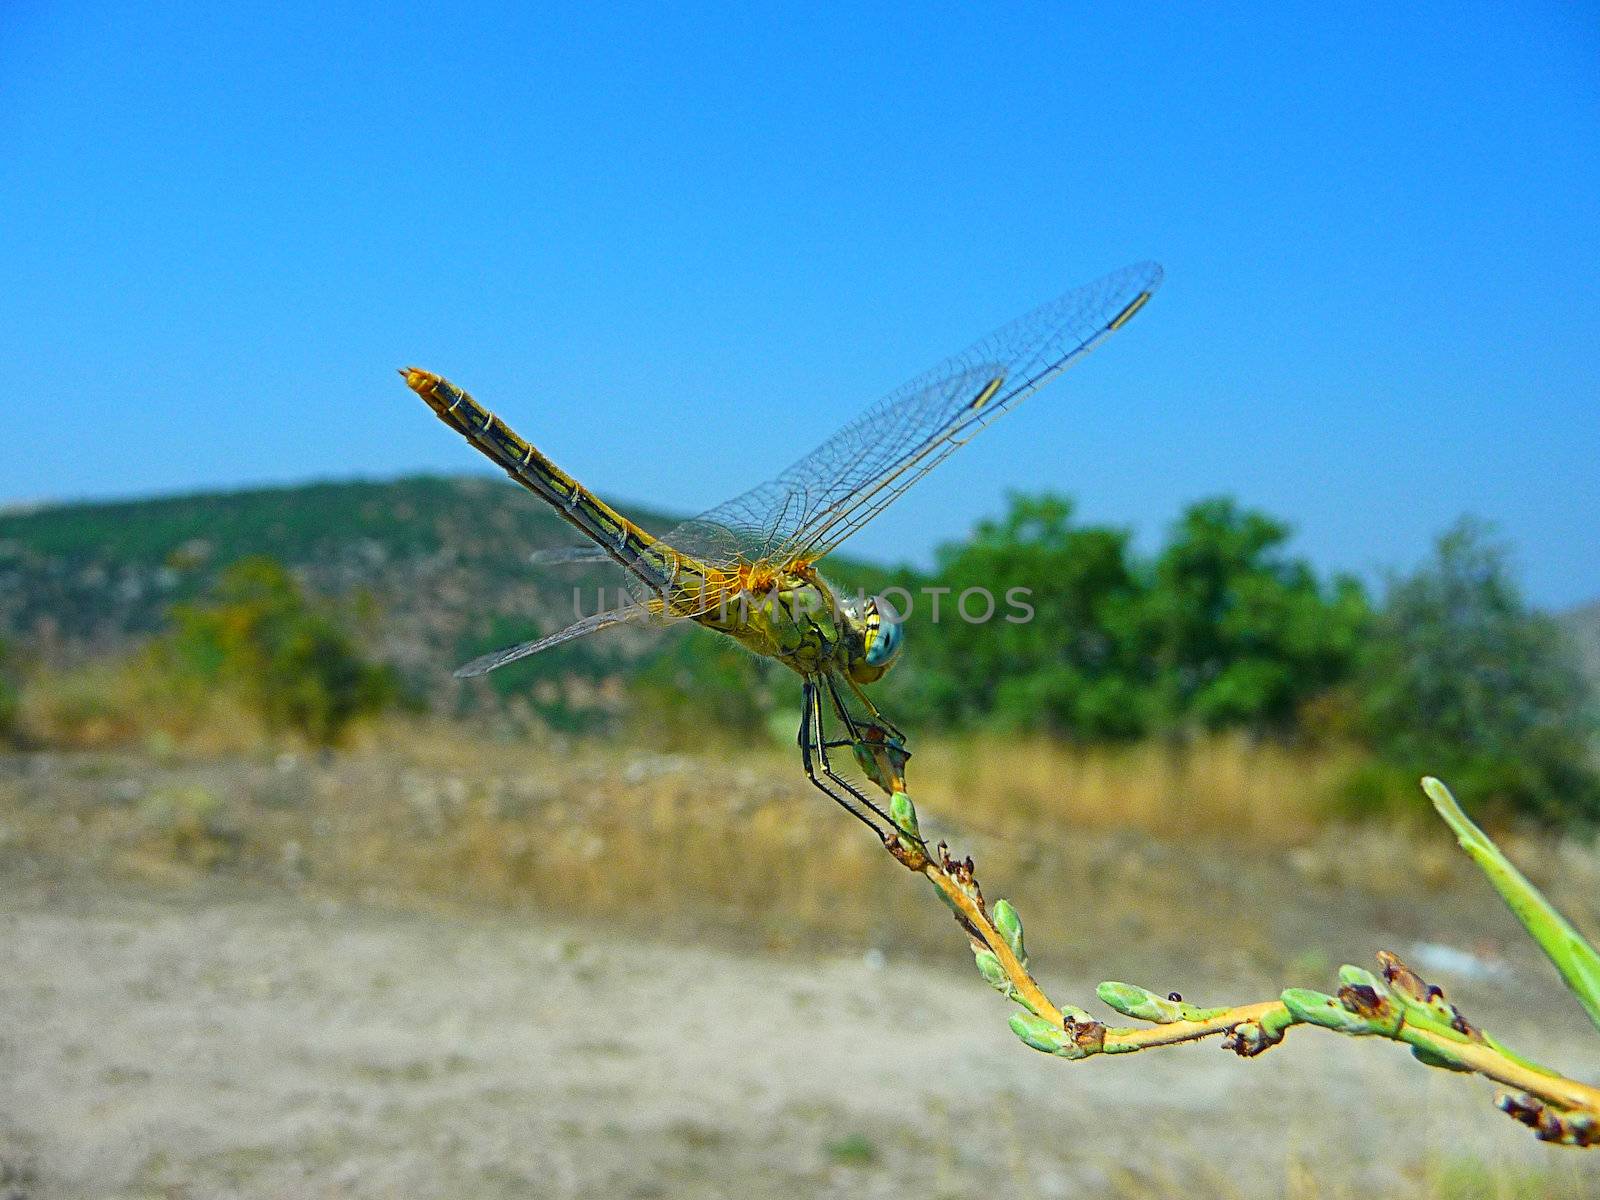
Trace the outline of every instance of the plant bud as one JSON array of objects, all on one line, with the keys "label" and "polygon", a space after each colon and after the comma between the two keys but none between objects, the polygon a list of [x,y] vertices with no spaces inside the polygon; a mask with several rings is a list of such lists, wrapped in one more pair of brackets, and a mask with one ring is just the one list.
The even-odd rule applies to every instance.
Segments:
[{"label": "plant bud", "polygon": [[1010,980],[997,957],[990,951],[980,948],[974,950],[975,963],[986,982],[1002,993],[1009,995],[1012,989]]},{"label": "plant bud", "polygon": [[1368,987],[1381,997],[1388,995],[1387,986],[1371,972],[1359,967],[1346,964],[1339,969],[1338,976],[1342,984],[1353,987]]},{"label": "plant bud", "polygon": [[1027,957],[1024,944],[1022,923],[1014,907],[1006,899],[1000,899],[994,904],[993,915],[994,923],[1020,962],[1025,963]]},{"label": "plant bud", "polygon": [[895,792],[891,797],[889,809],[891,818],[899,830],[911,838],[920,840],[920,830],[917,816],[913,803],[905,792]]},{"label": "plant bud", "polygon": [[1126,1016],[1161,1024],[1171,1023],[1184,1019],[1178,1003],[1169,1000],[1138,986],[1114,981],[1100,983],[1097,989],[1097,995],[1105,1004]]},{"label": "plant bud", "polygon": [[1413,1045],[1412,1050],[1413,1057],[1425,1065],[1442,1069],[1460,1072],[1470,1072],[1471,1068],[1428,1047]]},{"label": "plant bud", "polygon": [[1087,1057],[1087,1051],[1077,1045],[1067,1031],[1042,1018],[1026,1013],[1014,1012],[1009,1019],[1010,1028],[1029,1047],[1044,1052],[1071,1059]]},{"label": "plant bud", "polygon": [[891,796],[905,790],[905,765],[910,756],[900,740],[876,724],[867,724],[861,728],[861,738],[853,742],[852,750],[858,765],[873,783]]},{"label": "plant bud", "polygon": [[1383,1034],[1392,1036],[1394,1029],[1389,1022],[1381,1023],[1352,1011],[1332,996],[1310,989],[1290,988],[1281,993],[1281,999],[1292,1015],[1302,1021],[1351,1035]]}]

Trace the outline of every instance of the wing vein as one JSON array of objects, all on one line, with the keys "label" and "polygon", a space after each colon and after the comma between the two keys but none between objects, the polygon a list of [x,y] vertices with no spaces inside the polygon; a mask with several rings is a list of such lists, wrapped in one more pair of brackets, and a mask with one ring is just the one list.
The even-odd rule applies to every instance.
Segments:
[{"label": "wing vein", "polygon": [[888,394],[827,441],[774,478],[670,530],[663,539],[678,550],[717,566],[820,558],[866,524],[959,447],[1122,327],[1160,285],[1161,269],[1143,262],[1106,276],[1034,310]]}]

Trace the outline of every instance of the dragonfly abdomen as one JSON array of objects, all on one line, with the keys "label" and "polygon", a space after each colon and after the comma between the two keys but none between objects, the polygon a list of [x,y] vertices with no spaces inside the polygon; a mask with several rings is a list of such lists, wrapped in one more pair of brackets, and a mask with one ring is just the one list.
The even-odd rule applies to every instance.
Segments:
[{"label": "dragonfly abdomen", "polygon": [[444,422],[462,434],[477,449],[503,469],[516,482],[536,494],[654,592],[664,596],[681,587],[685,575],[693,572],[694,564],[611,508],[459,387],[437,375],[415,368],[401,370],[408,384]]}]

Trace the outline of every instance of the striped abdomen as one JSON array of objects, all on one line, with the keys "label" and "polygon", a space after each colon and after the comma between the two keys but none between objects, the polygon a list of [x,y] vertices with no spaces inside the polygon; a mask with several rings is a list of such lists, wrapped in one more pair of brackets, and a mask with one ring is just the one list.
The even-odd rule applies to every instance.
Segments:
[{"label": "striped abdomen", "polygon": [[426,401],[440,419],[466,437],[472,445],[506,471],[511,478],[546,501],[560,514],[651,590],[666,599],[700,574],[695,565],[606,505],[464,391],[441,377],[414,367],[401,370],[408,386]]}]

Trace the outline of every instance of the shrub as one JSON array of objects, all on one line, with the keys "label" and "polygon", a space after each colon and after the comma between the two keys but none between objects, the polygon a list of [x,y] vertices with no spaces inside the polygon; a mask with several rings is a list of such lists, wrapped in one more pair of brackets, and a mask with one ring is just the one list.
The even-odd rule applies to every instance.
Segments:
[{"label": "shrub", "polygon": [[[1554,620],[1529,610],[1514,579],[1508,551],[1483,523],[1464,518],[1438,540],[1432,557],[1413,574],[1391,580],[1363,664],[1359,689],[1363,730],[1390,778],[1408,780],[1426,771],[1448,775],[1483,807],[1559,824],[1600,821],[1600,779],[1594,770],[1592,697],[1564,632]],[[1369,775],[1367,789],[1384,786]]]},{"label": "shrub", "polygon": [[400,695],[397,679],[391,668],[368,661],[332,611],[312,604],[282,564],[265,557],[251,557],[234,564],[221,575],[212,602],[180,607],[175,613],[177,628],[168,650],[183,672],[238,691],[271,729],[298,733],[316,746],[340,745],[354,721],[396,704]]},{"label": "shrub", "polygon": [[[937,720],[953,725],[989,722],[1005,728],[1049,731],[1087,740],[1136,737],[1143,732],[1150,714],[1136,683],[1138,666],[1130,636],[1141,588],[1129,560],[1129,534],[1126,530],[1074,524],[1072,502],[1058,495],[1013,495],[1003,517],[981,522],[966,541],[941,547],[932,581],[944,589],[937,620],[931,619],[932,598],[917,594],[910,634],[916,678],[914,698]],[[985,623],[968,623],[958,611],[959,598],[970,589],[982,589],[995,599],[996,613]],[[1021,589],[1032,616],[1009,603],[1012,590]]]},{"label": "shrub", "polygon": [[[1371,615],[1366,596],[1356,581],[1341,576],[1324,583],[1305,561],[1287,555],[1288,526],[1222,497],[1188,507],[1153,560],[1134,555],[1128,530],[1074,524],[1069,500],[1046,494],[1013,497],[1003,518],[981,523],[967,541],[941,548],[935,579],[949,590],[939,623],[915,622],[911,634],[915,652],[900,688],[910,712],[954,725],[985,722],[1097,741],[1133,739],[1154,732],[1241,729],[1257,733],[1295,733],[1301,712],[1350,680]],[[1027,589],[1032,619],[968,624],[951,612],[953,597],[974,586],[1001,598],[1014,588]]]}]

